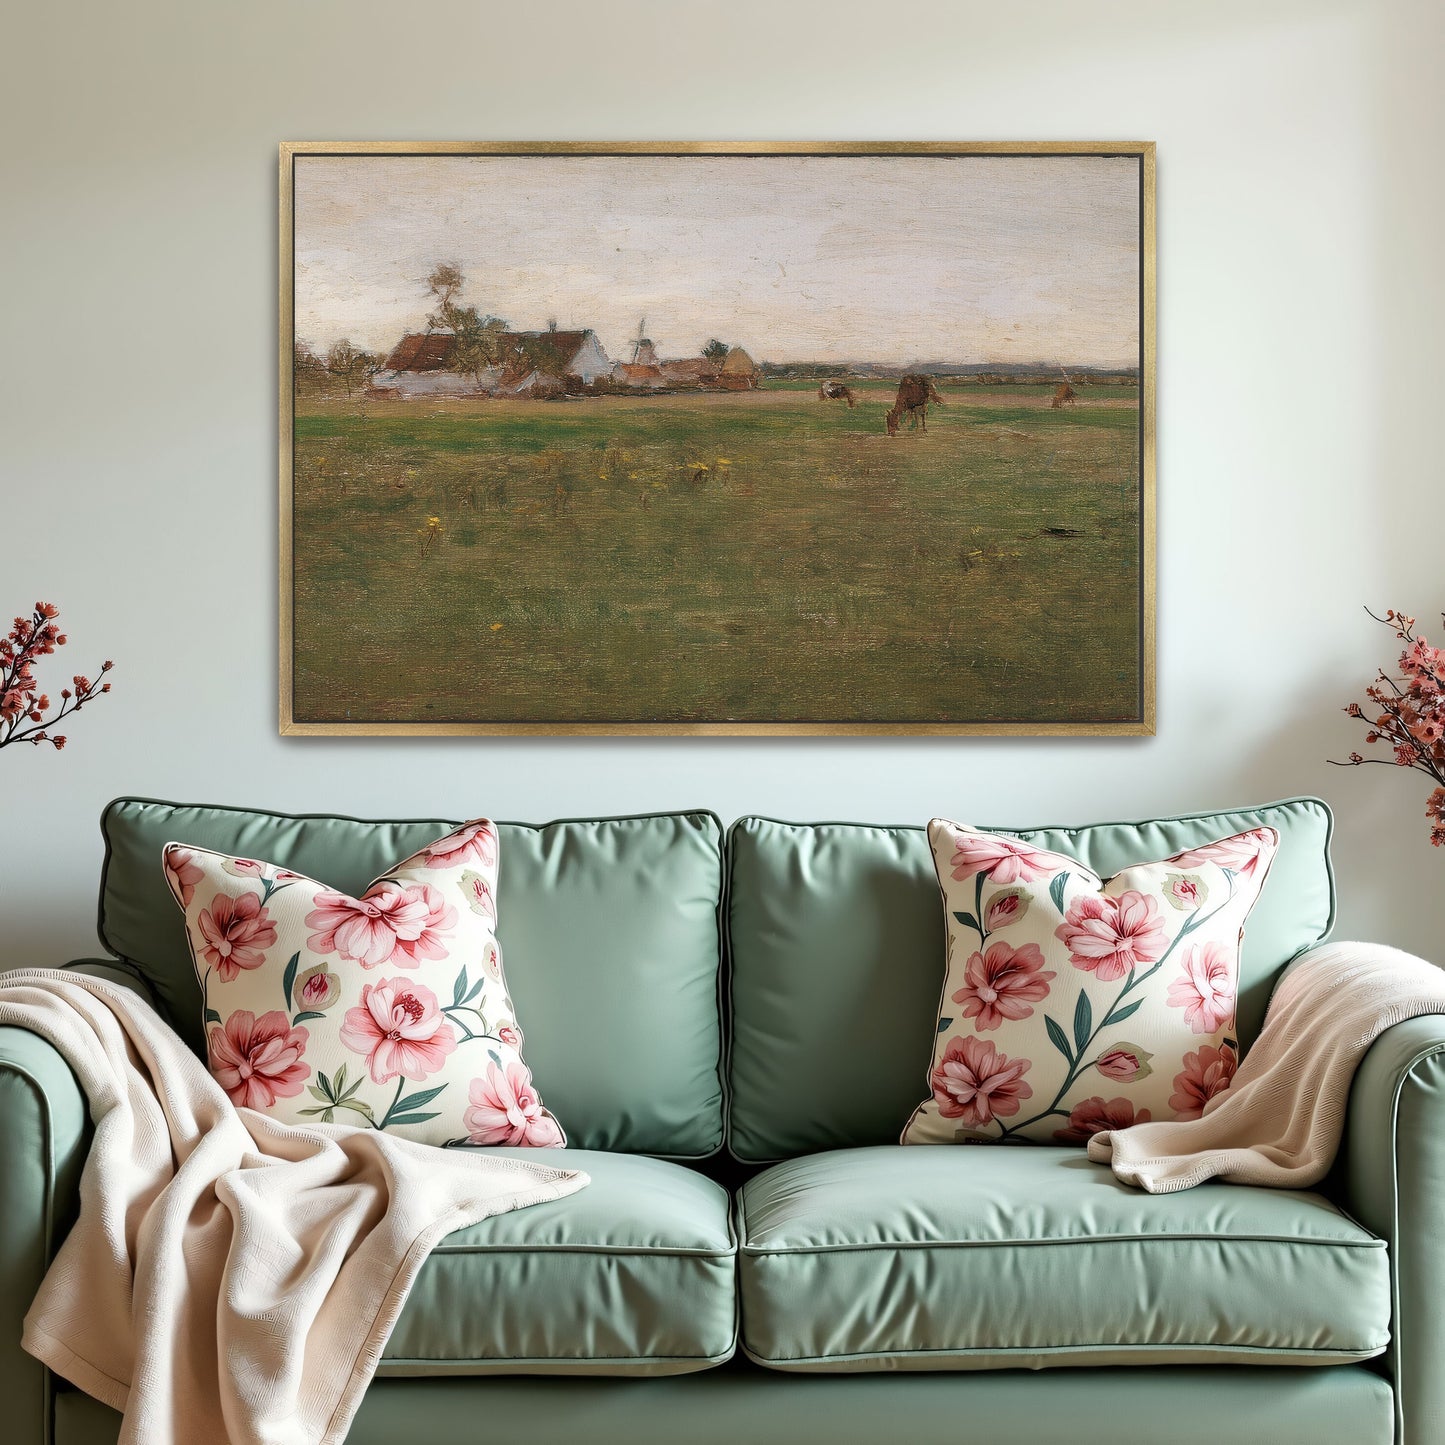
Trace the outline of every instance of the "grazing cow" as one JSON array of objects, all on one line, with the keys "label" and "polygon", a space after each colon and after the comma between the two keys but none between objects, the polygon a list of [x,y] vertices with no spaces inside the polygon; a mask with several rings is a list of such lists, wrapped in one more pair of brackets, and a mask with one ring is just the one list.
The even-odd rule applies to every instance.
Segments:
[{"label": "grazing cow", "polygon": [[850,409],[856,408],[857,402],[856,396],[852,388],[840,382],[832,381],[825,381],[819,386],[818,395],[819,401],[844,400]]},{"label": "grazing cow", "polygon": [[1077,405],[1077,394],[1074,388],[1069,383],[1061,383],[1057,387],[1052,400],[1051,409],[1061,409],[1066,406],[1073,407]]},{"label": "grazing cow", "polygon": [[901,421],[906,415],[914,426],[920,425],[926,434],[926,421],[927,407],[930,400],[944,406],[944,401],[930,377],[920,374],[908,374],[901,379],[894,406],[886,415],[885,420],[888,435],[892,436],[898,433]]}]

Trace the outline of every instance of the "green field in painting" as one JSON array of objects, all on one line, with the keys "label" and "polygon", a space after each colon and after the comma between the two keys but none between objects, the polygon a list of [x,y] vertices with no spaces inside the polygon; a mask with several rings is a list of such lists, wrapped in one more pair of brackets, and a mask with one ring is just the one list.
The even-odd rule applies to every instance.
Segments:
[{"label": "green field in painting", "polygon": [[564,403],[494,400],[426,402],[299,399],[295,427],[295,715],[298,721],[738,721],[1103,722],[1137,718],[1140,677],[1138,402],[1132,388],[1086,387],[1076,409],[1051,410],[1051,388],[952,386],[923,431],[884,434],[893,385],[859,384],[859,407],[817,401],[815,386],[781,385],[750,393],[591,398]]}]

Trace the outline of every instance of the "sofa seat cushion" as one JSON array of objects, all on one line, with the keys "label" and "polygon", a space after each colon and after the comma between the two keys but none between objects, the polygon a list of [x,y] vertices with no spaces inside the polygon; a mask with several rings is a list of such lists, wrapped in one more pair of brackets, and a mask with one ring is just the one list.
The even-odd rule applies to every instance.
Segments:
[{"label": "sofa seat cushion", "polygon": [[548,1165],[585,1170],[592,1183],[575,1195],[497,1216],[447,1236],[426,1260],[386,1347],[379,1372],[382,1376],[516,1374],[666,1375],[705,1369],[731,1356],[736,1340],[736,1249],[726,1190],[685,1166],[639,1156],[560,1148],[546,1151]]},{"label": "sofa seat cushion", "polygon": [[744,1351],[762,1365],[797,1371],[962,1370],[1089,1365],[1243,1363],[1290,1365],[1354,1362],[1383,1352],[1388,1340],[1390,1290],[1385,1245],[1317,1194],[1214,1183],[1176,1194],[1152,1196],[1121,1185],[1108,1170],[1070,1149],[997,1146],[845,1149],[791,1160],[752,1178],[739,1195],[740,1286]]}]

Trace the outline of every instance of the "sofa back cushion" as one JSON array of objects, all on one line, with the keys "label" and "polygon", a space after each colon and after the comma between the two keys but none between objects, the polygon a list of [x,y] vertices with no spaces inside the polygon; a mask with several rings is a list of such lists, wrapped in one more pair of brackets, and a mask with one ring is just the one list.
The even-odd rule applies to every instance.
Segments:
[{"label": "sofa back cushion", "polygon": [[[735,823],[730,833],[728,929],[731,966],[730,1149],[741,1161],[765,1162],[821,1150],[893,1142],[924,1091],[945,964],[944,918],[925,828],[789,823],[751,816]],[[1273,982],[1290,959],[1325,936],[1334,920],[1334,889],[1328,849],[1332,820],[1325,803],[1298,799],[1249,809],[1142,822],[1009,830],[1037,846],[1076,858],[1101,876],[1255,827],[1275,828],[1281,843],[1267,884],[1250,917],[1242,952],[1238,1012],[1239,1040],[1245,1050],[1258,1032]]]},{"label": "sofa back cushion", "polygon": [[[721,1147],[723,1124],[719,1003],[722,828],[713,813],[691,813],[499,826],[498,938],[505,952],[508,985],[526,1029],[528,1062],[549,1107],[563,1122],[572,1146],[701,1159]],[[107,807],[101,823],[107,846],[98,925],[104,946],[142,971],[176,1028],[199,1053],[203,1047],[200,998],[181,915],[169,894],[160,859],[165,843],[175,841],[280,865],[354,896],[394,863],[455,827],[455,820],[366,821],[122,798]]]}]

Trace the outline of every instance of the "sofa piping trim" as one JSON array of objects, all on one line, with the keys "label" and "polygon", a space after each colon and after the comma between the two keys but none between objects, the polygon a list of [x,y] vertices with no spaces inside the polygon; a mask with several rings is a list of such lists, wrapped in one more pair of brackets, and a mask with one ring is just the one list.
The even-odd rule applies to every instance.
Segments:
[{"label": "sofa piping trim", "polygon": [[1295,1361],[1316,1361],[1322,1365],[1359,1363],[1379,1356],[1389,1347],[1387,1343],[1365,1350],[1327,1349],[1281,1346],[1229,1345],[1216,1342],[1182,1342],[1165,1345],[1141,1345],[1113,1342],[1061,1346],[977,1347],[885,1351],[821,1356],[770,1357],[759,1354],[743,1344],[744,1356],[763,1367],[781,1369],[812,1365],[837,1365],[860,1362],[924,1358],[957,1359],[985,1359],[1024,1356],[1089,1356],[1099,1352],[1126,1353],[1143,1357],[1187,1351],[1199,1351],[1218,1356],[1257,1358],[1284,1356]]},{"label": "sofa piping trim", "polygon": [[[1399,1110],[1405,1086],[1421,1063],[1445,1054],[1445,1044],[1437,1043],[1419,1051],[1400,1072],[1392,1092],[1390,1121],[1391,1151],[1391,1207],[1390,1211],[1392,1236],[1398,1246],[1400,1236],[1399,1191]],[[1400,1351],[1401,1335],[1397,1326],[1394,1357],[1391,1364],[1397,1442],[1403,1442],[1405,1428],[1403,1374],[1403,1358]],[[1398,1247],[1390,1249],[1390,1274],[1392,1321],[1400,1322],[1399,1277]]]},{"label": "sofa piping trim", "polygon": [[432,1368],[437,1373],[469,1375],[499,1372],[492,1367],[541,1367],[563,1365],[645,1369],[658,1364],[677,1364],[701,1369],[714,1367],[727,1362],[736,1353],[737,1339],[735,1330],[732,1342],[726,1353],[703,1355],[645,1355],[614,1357],[606,1356],[551,1356],[529,1357],[489,1356],[480,1358],[408,1357],[383,1356],[378,1368],[416,1366]]},{"label": "sofa piping trim", "polygon": [[[48,1096],[39,1081],[29,1070],[11,1060],[0,1059],[0,1072],[8,1073],[25,1084],[36,1099],[45,1141],[43,1229],[47,1271],[53,1257],[55,1212],[55,1184],[57,1174],[53,1117]],[[50,1371],[42,1365],[41,1374],[42,1408],[41,1414],[45,1432],[45,1445],[53,1445],[55,1438],[54,1401],[55,1394]]]}]

